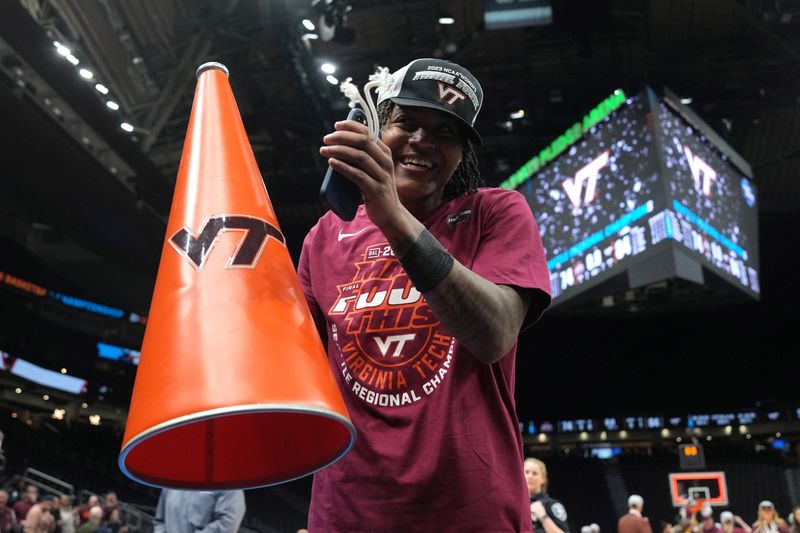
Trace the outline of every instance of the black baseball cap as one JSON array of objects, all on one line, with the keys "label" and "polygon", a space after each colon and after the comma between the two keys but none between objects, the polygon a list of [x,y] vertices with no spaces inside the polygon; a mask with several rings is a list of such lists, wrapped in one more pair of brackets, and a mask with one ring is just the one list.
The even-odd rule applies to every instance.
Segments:
[{"label": "black baseball cap", "polygon": [[423,107],[440,110],[457,118],[472,141],[478,145],[482,145],[482,139],[474,127],[475,121],[483,100],[483,91],[476,77],[465,68],[453,62],[432,58],[421,58],[413,61],[393,73],[391,87],[378,92],[378,104],[388,99],[399,105]]}]

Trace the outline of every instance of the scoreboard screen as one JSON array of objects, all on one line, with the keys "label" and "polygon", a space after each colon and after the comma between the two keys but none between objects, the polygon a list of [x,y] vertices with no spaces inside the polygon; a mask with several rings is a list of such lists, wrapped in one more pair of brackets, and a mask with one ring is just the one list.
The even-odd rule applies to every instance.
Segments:
[{"label": "scoreboard screen", "polygon": [[[547,255],[554,307],[627,272],[627,289],[672,277],[681,277],[697,283],[703,282],[702,266],[754,297],[759,295],[756,202],[755,188],[749,177],[732,164],[724,153],[648,89],[631,98],[589,129],[569,147],[516,188],[526,197],[537,220]],[[674,259],[679,248],[683,254],[680,261]]]},{"label": "scoreboard screen", "polygon": [[619,110],[594,127],[563,154],[518,188],[527,198],[536,218],[547,254],[551,278],[551,288],[554,299],[571,296],[616,274],[626,260],[644,252],[651,241],[648,217],[666,206],[665,192],[660,180],[652,130],[646,123],[646,99],[641,95],[629,99]]},{"label": "scoreboard screen", "polygon": [[755,187],[751,180],[730,163],[729,158],[664,103],[659,103],[658,121],[661,137],[661,154],[670,201],[668,207],[675,218],[671,237],[691,252],[709,268],[743,290],[755,296],[759,295],[757,229],[757,201]]}]

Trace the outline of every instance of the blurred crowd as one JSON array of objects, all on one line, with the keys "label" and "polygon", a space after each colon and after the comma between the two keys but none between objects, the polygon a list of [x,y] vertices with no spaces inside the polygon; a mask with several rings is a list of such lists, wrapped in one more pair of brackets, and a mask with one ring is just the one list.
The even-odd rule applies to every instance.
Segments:
[{"label": "blurred crowd", "polygon": [[66,494],[55,495],[47,493],[41,494],[37,486],[25,482],[21,476],[14,476],[0,490],[0,533],[128,533],[128,527],[124,524],[117,496],[114,491],[108,491],[102,497],[91,493],[84,504],[77,505],[73,496]]},{"label": "blurred crowd", "polygon": [[[747,521],[738,514],[726,510],[715,516],[714,508],[707,503],[690,499],[685,506],[680,508],[673,522],[660,522],[658,533],[800,533],[800,505],[794,507],[785,520],[780,514],[773,503],[766,499],[759,503],[754,520]],[[644,500],[639,495],[631,495],[628,501],[629,512],[619,520],[617,533],[654,533],[649,520],[644,514]],[[581,526],[581,533],[600,533],[600,527],[596,524]]]},{"label": "blurred crowd", "polygon": [[707,504],[690,500],[686,506],[681,508],[674,524],[668,523],[661,524],[662,533],[800,533],[798,526],[800,522],[800,506],[795,506],[788,516],[788,520],[782,517],[772,502],[768,500],[764,500],[759,503],[754,520],[747,521],[738,514],[728,511],[724,511],[715,516],[714,508]]},{"label": "blurred crowd", "polygon": [[[716,518],[714,508],[706,501],[689,498],[685,505],[679,508],[673,522],[661,521],[655,532],[656,533],[800,533],[800,505],[794,507],[784,520],[771,500],[762,500],[757,507],[755,518],[748,521],[728,510],[722,512]],[[546,491],[550,480],[545,462],[529,456],[524,462],[524,472],[531,503],[531,515],[534,533],[570,533],[567,509],[560,501]],[[627,512],[618,519],[616,533],[653,533],[654,529],[645,513],[645,502],[643,497],[637,494],[630,494],[627,500]],[[601,533],[601,529],[597,522],[579,527],[581,533]]]}]

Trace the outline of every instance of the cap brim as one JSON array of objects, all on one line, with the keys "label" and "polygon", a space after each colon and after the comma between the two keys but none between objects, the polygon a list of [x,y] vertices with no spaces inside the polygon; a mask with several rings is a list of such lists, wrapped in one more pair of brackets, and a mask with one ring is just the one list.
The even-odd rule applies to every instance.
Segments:
[{"label": "cap brim", "polygon": [[423,107],[440,111],[448,114],[457,119],[472,142],[478,146],[482,146],[483,142],[481,137],[475,129],[468,123],[461,118],[458,114],[443,107],[434,104],[426,100],[400,97],[389,97],[388,99],[398,105],[404,106]]}]

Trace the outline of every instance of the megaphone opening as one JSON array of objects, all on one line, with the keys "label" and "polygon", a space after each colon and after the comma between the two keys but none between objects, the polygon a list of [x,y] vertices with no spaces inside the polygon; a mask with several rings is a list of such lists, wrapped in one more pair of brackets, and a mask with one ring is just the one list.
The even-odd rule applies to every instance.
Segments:
[{"label": "megaphone opening", "polygon": [[286,410],[285,406],[266,411],[262,405],[261,411],[198,415],[179,425],[172,421],[132,439],[122,451],[118,464],[126,475],[144,484],[162,488],[201,490],[231,490],[273,485],[297,479],[313,473],[336,461],[349,451],[355,440],[355,431],[350,422],[337,414],[324,410],[316,412]]}]

